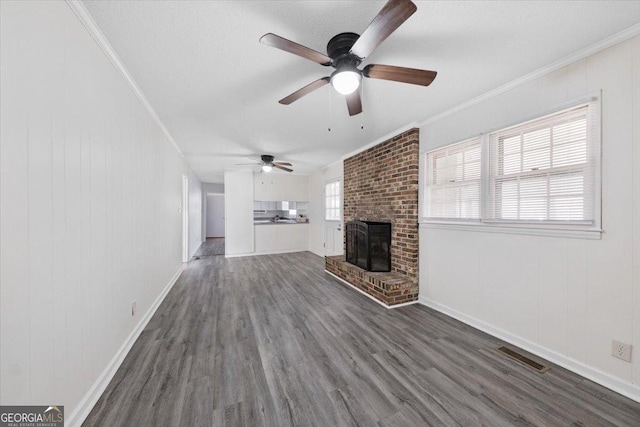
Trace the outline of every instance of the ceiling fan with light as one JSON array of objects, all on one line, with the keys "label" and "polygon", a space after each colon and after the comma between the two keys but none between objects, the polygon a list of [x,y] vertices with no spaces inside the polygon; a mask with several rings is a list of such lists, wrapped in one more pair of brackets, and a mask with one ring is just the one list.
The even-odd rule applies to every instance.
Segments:
[{"label": "ceiling fan with light", "polygon": [[289,172],[293,172],[292,166],[292,164],[287,162],[274,162],[275,158],[273,155],[266,155],[264,154],[260,156],[261,160],[254,163],[250,163],[238,164],[236,165],[260,165],[262,171],[266,173],[271,172],[273,168],[275,168]]},{"label": "ceiling fan with light", "polygon": [[365,58],[369,55],[388,37],[418,9],[411,0],[389,0],[361,35],[350,32],[337,34],[327,44],[327,56],[319,52],[271,33],[267,33],[260,38],[261,43],[295,54],[324,66],[330,66],[336,69],[330,76],[321,78],[305,86],[279,101],[281,104],[288,105],[313,91],[330,83],[338,93],[345,95],[350,117],[362,113],[362,106],[360,89],[362,77],[387,80],[427,86],[435,79],[437,72],[396,66],[373,64],[366,65],[362,70],[357,68]]}]

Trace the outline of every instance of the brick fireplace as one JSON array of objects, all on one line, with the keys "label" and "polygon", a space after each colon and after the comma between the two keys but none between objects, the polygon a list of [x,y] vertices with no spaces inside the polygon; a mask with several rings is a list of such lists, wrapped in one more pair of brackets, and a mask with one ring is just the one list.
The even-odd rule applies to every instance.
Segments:
[{"label": "brick fireplace", "polygon": [[418,232],[419,130],[414,128],[344,160],[344,223],[353,220],[391,222],[391,273],[377,273],[369,272],[346,262],[344,256],[326,258],[326,270],[348,282],[389,306],[415,301],[418,297]]}]

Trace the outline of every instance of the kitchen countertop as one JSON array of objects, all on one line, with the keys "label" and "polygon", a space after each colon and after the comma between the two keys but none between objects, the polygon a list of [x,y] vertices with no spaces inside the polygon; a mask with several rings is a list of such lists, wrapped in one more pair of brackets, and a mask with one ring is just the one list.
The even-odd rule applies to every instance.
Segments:
[{"label": "kitchen countertop", "polygon": [[265,221],[255,221],[254,219],[254,225],[293,225],[308,224],[308,222],[284,221],[274,222],[273,222],[269,220]]}]

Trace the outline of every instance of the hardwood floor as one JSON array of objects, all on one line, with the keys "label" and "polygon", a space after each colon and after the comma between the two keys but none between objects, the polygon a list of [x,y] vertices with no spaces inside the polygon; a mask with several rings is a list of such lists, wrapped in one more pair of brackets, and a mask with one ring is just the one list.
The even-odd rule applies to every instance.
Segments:
[{"label": "hardwood floor", "polygon": [[[639,426],[640,422],[639,404],[554,365],[542,375],[495,351],[503,342],[419,304],[388,310],[323,273],[323,259],[307,252],[301,253],[243,258],[205,257],[190,263],[132,349],[84,424],[90,426],[357,426],[485,425],[490,426],[535,425]],[[537,362],[549,363],[530,355]]]},{"label": "hardwood floor", "polygon": [[203,242],[196,252],[195,257],[203,257],[210,256],[225,255],[225,238],[207,238],[206,242]]}]

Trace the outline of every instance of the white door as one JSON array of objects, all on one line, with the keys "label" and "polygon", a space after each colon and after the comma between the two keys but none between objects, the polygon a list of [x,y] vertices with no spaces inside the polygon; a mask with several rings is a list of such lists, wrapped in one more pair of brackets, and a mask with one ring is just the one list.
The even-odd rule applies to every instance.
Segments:
[{"label": "white door", "polygon": [[343,253],[343,242],[342,225],[340,221],[325,221],[325,255],[329,256],[340,255]]},{"label": "white door", "polygon": [[325,197],[324,212],[324,237],[325,255],[329,256],[340,255],[343,253],[342,211],[341,207],[342,203],[341,180],[333,180],[325,183],[324,193]]},{"label": "white door", "polygon": [[206,237],[224,237],[225,205],[224,195],[218,194],[207,194],[207,205],[206,210],[207,214],[206,227]]}]

